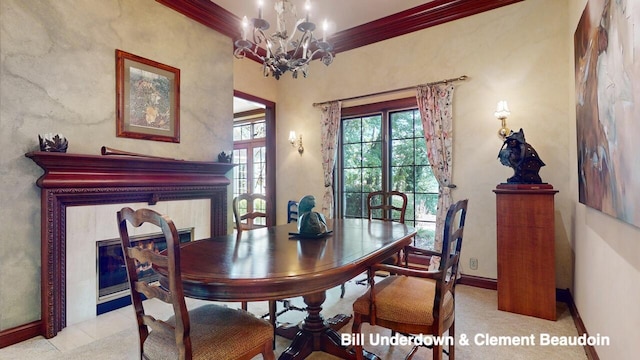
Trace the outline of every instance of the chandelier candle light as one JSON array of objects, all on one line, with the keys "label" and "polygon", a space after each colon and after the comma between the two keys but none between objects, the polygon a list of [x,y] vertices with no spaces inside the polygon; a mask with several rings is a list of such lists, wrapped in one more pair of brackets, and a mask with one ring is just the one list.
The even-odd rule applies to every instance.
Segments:
[{"label": "chandelier candle light", "polygon": [[[321,61],[328,66],[333,62],[332,46],[326,40],[326,34],[328,25],[326,19],[323,24],[322,40],[314,37],[313,32],[316,28],[315,24],[309,21],[311,6],[310,0],[305,3],[306,14],[304,18],[298,19],[295,7],[290,0],[279,0],[275,2],[275,8],[277,19],[277,31],[268,37],[264,32],[270,28],[269,22],[262,18],[262,1],[258,0],[258,18],[250,19],[253,30],[251,40],[248,41],[249,21],[245,15],[242,21],[242,38],[235,41],[234,57],[241,59],[250,54],[261,60],[263,64],[263,72],[266,77],[270,75],[278,79],[287,71],[291,71],[293,78],[297,78],[299,71],[306,77],[308,65],[314,57],[321,57]],[[287,33],[287,22],[290,18],[296,21],[291,33]]]}]

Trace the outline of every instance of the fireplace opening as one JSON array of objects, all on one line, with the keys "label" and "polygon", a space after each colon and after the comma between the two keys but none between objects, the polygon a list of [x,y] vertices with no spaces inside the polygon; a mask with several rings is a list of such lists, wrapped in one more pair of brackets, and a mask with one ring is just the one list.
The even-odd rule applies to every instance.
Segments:
[{"label": "fireplace opening", "polygon": [[[101,240],[96,242],[97,252],[97,315],[105,313],[131,304],[130,294],[126,268],[119,238],[115,239]],[[166,249],[166,240],[161,232],[150,234],[134,236],[129,239],[133,246],[150,249],[158,253]],[[139,280],[151,283],[158,281],[158,276],[149,263],[140,263],[136,262],[137,272]],[[194,227],[178,230],[180,244],[193,241],[194,233]]]}]

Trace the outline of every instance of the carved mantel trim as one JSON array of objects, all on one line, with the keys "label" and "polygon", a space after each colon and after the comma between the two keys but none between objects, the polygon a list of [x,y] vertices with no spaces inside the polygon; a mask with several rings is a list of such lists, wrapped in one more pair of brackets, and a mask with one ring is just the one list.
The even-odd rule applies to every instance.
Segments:
[{"label": "carved mantel trim", "polygon": [[152,205],[159,201],[201,199],[211,199],[211,236],[227,234],[227,187],[231,182],[225,175],[235,165],[227,163],[188,161],[128,156],[102,156],[44,152],[31,152],[24,155],[43,168],[44,174],[35,182],[41,189],[41,307],[42,335],[50,339],[66,326],[66,207],[71,206],[81,206],[120,203],[147,202]]}]

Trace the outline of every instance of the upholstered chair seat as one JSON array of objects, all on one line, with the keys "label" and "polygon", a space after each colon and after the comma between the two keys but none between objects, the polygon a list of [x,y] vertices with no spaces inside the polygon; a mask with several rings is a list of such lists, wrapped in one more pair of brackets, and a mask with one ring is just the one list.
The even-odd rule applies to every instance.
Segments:
[{"label": "upholstered chair seat", "polygon": [[[434,321],[433,312],[433,301],[424,301],[435,297],[436,280],[402,276],[389,276],[376,283],[374,290],[376,321],[388,321],[405,324],[432,326]],[[367,292],[356,300],[353,305],[354,312],[369,316],[371,307],[371,287]],[[441,317],[450,318],[454,311],[454,303],[452,294],[448,291],[445,295],[443,301],[444,312]]]},{"label": "upholstered chair seat", "polygon": [[[247,354],[258,353],[265,342],[270,342],[273,337],[272,327],[268,322],[257,318],[250,313],[212,304],[202,306],[189,311],[189,315],[191,328],[190,337],[193,349],[192,359],[242,359]],[[175,340],[171,334],[164,332],[151,331],[144,345],[144,355],[150,359],[178,359],[179,355]],[[170,326],[175,326],[175,317],[173,316],[166,321]]]}]

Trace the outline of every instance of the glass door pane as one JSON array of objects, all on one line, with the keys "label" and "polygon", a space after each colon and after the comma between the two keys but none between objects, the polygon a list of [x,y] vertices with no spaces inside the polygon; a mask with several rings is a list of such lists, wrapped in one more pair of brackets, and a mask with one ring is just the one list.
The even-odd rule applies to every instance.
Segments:
[{"label": "glass door pane", "polygon": [[382,189],[383,170],[382,115],[376,115],[342,120],[342,157],[343,161],[342,182],[344,186],[342,194],[343,213],[345,217],[363,218],[367,216],[366,204],[367,194],[372,191]]}]

